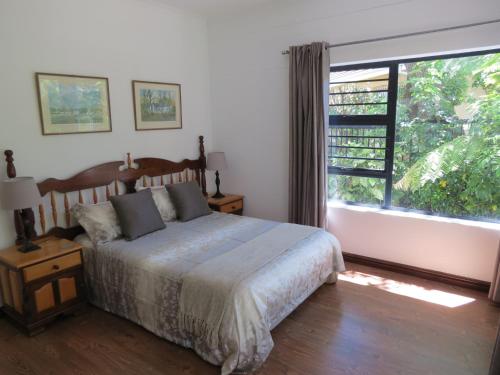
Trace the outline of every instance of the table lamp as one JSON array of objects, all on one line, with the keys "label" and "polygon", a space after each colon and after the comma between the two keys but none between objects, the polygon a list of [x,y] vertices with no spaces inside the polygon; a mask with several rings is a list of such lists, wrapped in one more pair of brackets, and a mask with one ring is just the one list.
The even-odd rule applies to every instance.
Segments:
[{"label": "table lamp", "polygon": [[227,165],[224,152],[212,152],[208,153],[207,162],[207,169],[210,170],[215,171],[215,175],[216,177],[215,181],[217,190],[215,194],[211,197],[216,198],[222,198],[226,196],[220,192],[219,187],[220,183],[219,172],[221,170],[227,169]]},{"label": "table lamp", "polygon": [[25,210],[31,208],[40,204],[42,200],[39,190],[33,177],[18,177],[6,180],[2,182],[2,188],[0,191],[0,203],[2,208],[8,210],[14,210],[15,214],[16,225],[22,226],[23,230],[21,239],[22,245],[17,250],[24,253],[39,249],[39,246],[31,242],[31,238],[27,233],[33,233],[32,222],[28,218]]}]

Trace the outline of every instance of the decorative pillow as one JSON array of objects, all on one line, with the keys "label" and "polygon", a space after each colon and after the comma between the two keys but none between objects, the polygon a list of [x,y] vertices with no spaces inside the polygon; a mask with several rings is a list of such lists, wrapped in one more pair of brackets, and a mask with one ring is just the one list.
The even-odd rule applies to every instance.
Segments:
[{"label": "decorative pillow", "polygon": [[166,187],[176,210],[178,219],[183,222],[191,220],[198,217],[206,215],[211,213],[211,210],[206,199],[203,195],[197,183],[193,181],[190,182],[168,185]]},{"label": "decorative pillow", "polygon": [[122,232],[127,240],[133,240],[139,237],[158,230],[166,228],[149,188],[136,193],[117,196],[112,196],[110,199],[112,204],[116,211]]},{"label": "decorative pillow", "polygon": [[72,215],[85,230],[93,243],[102,243],[111,241],[117,238],[122,234],[117,215],[110,201],[97,204],[91,204],[85,205],[79,203],[72,207]]},{"label": "decorative pillow", "polygon": [[[160,186],[156,187],[152,187],[150,188],[152,192],[153,199],[157,207],[164,222],[172,221],[176,219],[176,213],[175,208],[171,200],[168,192],[164,186]],[[147,187],[139,187],[138,191],[149,189]]]}]

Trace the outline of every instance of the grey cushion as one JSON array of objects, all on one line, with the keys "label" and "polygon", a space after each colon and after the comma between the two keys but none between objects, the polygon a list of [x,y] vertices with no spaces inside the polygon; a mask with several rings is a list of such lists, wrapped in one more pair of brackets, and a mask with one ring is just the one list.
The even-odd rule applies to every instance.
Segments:
[{"label": "grey cushion", "polygon": [[183,222],[191,220],[198,217],[206,215],[211,213],[211,210],[206,199],[203,195],[197,183],[193,181],[190,182],[168,185],[166,187],[176,210],[178,219]]},{"label": "grey cushion", "polygon": [[120,224],[121,229],[124,236],[127,240],[132,240],[149,233],[166,228],[158,209],[153,199],[151,190],[147,189],[136,193],[110,197],[111,202],[116,211]]}]

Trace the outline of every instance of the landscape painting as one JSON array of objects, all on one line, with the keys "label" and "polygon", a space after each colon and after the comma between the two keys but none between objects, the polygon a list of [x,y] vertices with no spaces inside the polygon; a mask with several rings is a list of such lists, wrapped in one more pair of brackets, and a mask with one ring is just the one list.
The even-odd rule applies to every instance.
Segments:
[{"label": "landscape painting", "polygon": [[133,81],[134,110],[136,126],[136,130],[176,129],[182,128],[181,105],[181,98],[180,85],[176,84],[140,81]]},{"label": "landscape painting", "polygon": [[109,95],[108,82],[106,78],[63,75],[36,73],[43,135],[54,134],[87,133],[92,132],[111,132],[111,120],[109,104]]}]

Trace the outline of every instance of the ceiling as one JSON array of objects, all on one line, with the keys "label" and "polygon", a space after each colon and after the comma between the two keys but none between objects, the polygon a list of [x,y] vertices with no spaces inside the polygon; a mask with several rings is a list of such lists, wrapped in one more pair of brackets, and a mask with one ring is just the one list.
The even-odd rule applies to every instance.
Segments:
[{"label": "ceiling", "polygon": [[274,1],[281,1],[279,0],[160,0],[165,3],[172,6],[190,11],[207,16],[213,16],[221,14],[235,13],[240,11],[244,11],[254,7],[260,5]]}]

